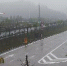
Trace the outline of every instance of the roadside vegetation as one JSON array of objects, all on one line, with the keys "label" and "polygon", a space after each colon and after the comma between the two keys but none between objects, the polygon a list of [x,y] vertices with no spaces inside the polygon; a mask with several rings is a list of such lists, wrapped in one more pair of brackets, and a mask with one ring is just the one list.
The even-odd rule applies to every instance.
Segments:
[{"label": "roadside vegetation", "polygon": [[[40,24],[38,22],[35,22],[31,24],[32,23],[24,22],[22,23],[22,22],[15,22],[15,23],[11,23],[11,21],[9,19],[6,19],[6,21],[7,23],[1,22],[0,25],[1,27],[5,27],[7,31],[10,31],[10,28],[13,28],[11,30],[13,30],[15,26],[17,30],[18,28],[21,29],[23,25],[23,28],[27,28],[27,32],[26,33],[24,32],[21,35],[19,31],[19,35],[17,35],[16,34],[14,36],[11,36],[9,38],[4,38],[4,39],[0,40],[0,53],[6,52],[4,52],[23,45],[25,45],[24,40],[25,37],[27,37],[28,40],[28,43],[34,42],[33,41],[36,41],[40,39],[42,39],[54,35],[54,34],[57,34],[63,32],[67,30],[67,22],[66,21],[59,21],[55,23],[50,23],[50,25],[49,25],[49,23],[44,23],[44,24],[46,27],[44,27],[43,29],[39,28],[38,30],[37,27],[40,27]],[[30,32],[28,30],[29,27],[31,29],[32,27],[35,27],[35,30],[32,30]],[[9,28],[9,24],[11,27]],[[42,34],[42,37],[41,37],[41,34]],[[6,27],[6,25],[8,26]],[[19,28],[19,26],[21,27]],[[10,22],[8,23],[8,22]],[[53,25],[53,24],[55,24]],[[3,26],[2,26],[3,25]],[[12,26],[11,25],[12,25]],[[51,25],[51,26],[50,25]],[[9,30],[8,29],[9,29]],[[1,32],[1,31],[0,31]]]}]

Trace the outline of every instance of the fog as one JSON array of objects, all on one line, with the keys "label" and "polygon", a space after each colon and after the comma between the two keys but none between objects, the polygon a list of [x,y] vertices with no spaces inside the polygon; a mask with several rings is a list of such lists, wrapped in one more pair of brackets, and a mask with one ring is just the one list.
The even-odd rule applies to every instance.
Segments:
[{"label": "fog", "polygon": [[66,9],[67,9],[67,0],[0,0],[0,3],[7,2],[11,2],[22,1],[26,1],[36,4],[41,3],[39,4],[45,5],[51,9],[58,10],[59,11],[63,10],[63,11],[61,12],[66,12],[64,10]]},{"label": "fog", "polygon": [[67,9],[67,0],[27,0],[30,1],[36,4],[41,3],[39,4],[45,5],[51,9],[55,10],[60,11],[64,9]]},{"label": "fog", "polygon": [[38,5],[40,4],[41,9],[40,7],[41,11],[41,17],[45,18],[49,18],[53,19],[51,18],[56,19],[66,19],[66,15],[67,9],[66,10],[67,6],[67,0],[13,0],[15,1],[11,0],[0,0],[0,12],[3,12],[7,14],[3,15],[4,16],[8,16],[6,17],[10,16],[14,16],[19,15],[23,17],[24,18],[29,18],[29,14],[30,15],[32,19],[34,16],[34,18],[38,17]]}]

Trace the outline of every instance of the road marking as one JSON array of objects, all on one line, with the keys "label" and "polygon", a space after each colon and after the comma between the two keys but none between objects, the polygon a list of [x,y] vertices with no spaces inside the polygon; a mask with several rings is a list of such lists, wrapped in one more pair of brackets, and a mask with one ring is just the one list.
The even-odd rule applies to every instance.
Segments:
[{"label": "road marking", "polygon": [[66,62],[67,60],[67,58],[57,58],[59,59],[54,59],[50,62],[60,62],[58,63],[62,62]]},{"label": "road marking", "polygon": [[50,56],[45,56],[50,60],[54,60],[49,57]]},{"label": "road marking", "polygon": [[14,55],[15,54],[10,54],[12,55],[9,55],[3,59],[6,59],[10,57],[13,57]]},{"label": "road marking", "polygon": [[57,47],[50,52],[51,53],[60,47],[67,42],[67,40],[65,41]]},{"label": "road marking", "polygon": [[[47,61],[43,58],[44,59],[40,59],[42,60],[37,63],[43,64],[51,64],[63,62],[67,62],[67,58],[62,58],[54,59],[50,61],[45,62]],[[44,63],[42,63],[42,62],[43,62]]]},{"label": "road marking", "polygon": [[[51,54],[55,59],[50,58],[50,56],[47,55],[46,57],[50,60],[48,62],[47,60],[46,62],[45,57],[38,61],[38,63],[43,64],[50,64],[63,62],[67,62],[67,58],[57,58],[54,54],[50,53],[49,55]],[[43,61],[45,63],[40,62]]]},{"label": "road marking", "polygon": [[2,54],[0,54],[0,56],[4,55],[11,52],[19,49],[23,47],[25,46],[23,46],[18,48],[17,48],[9,51]]},{"label": "road marking", "polygon": [[35,55],[34,55],[30,57],[30,59],[35,57]]},{"label": "road marking", "polygon": [[50,53],[53,57],[57,59],[58,57],[57,58],[54,54]]},{"label": "road marking", "polygon": [[[38,61],[39,64],[41,60],[53,52],[60,47],[65,43],[67,42],[67,40],[65,41],[57,47],[47,54],[42,58]],[[57,58],[56,55],[55,58]],[[54,55],[53,54],[53,56],[54,56]]]},{"label": "road marking", "polygon": [[63,61],[61,62],[67,62],[67,60]]},{"label": "road marking", "polygon": [[46,62],[46,60],[44,59],[42,59],[45,64]]}]

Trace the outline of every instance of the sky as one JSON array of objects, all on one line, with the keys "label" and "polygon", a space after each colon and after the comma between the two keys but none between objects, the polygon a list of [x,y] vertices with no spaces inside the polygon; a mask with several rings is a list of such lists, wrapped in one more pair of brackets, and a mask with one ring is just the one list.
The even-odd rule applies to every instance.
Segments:
[{"label": "sky", "polygon": [[[51,9],[60,11],[64,9],[67,9],[67,0],[29,0],[30,1],[35,3],[36,4],[41,3],[39,4],[44,5]],[[27,0],[25,0],[27,1],[29,1]]]},{"label": "sky", "polygon": [[7,2],[15,2],[20,0],[0,0],[0,3]]},{"label": "sky", "polygon": [[11,2],[24,1],[28,1],[37,5],[40,3],[42,5],[44,5],[51,9],[62,12],[67,12],[67,0],[0,0],[0,3],[7,2]]}]

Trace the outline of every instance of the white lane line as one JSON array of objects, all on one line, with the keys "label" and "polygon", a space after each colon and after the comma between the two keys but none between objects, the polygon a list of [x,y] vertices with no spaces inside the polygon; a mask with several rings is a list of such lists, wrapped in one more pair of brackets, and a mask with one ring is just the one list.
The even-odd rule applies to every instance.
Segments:
[{"label": "white lane line", "polygon": [[53,50],[52,49],[51,53],[60,47],[67,42],[67,40],[65,41]]},{"label": "white lane line", "polygon": [[67,60],[67,58],[57,58],[63,60]]},{"label": "white lane line", "polygon": [[61,62],[67,62],[67,60],[63,61]]},{"label": "white lane line", "polygon": [[10,57],[13,57],[14,55],[15,54],[10,54],[12,55],[9,55],[3,59],[6,59]]},{"label": "white lane line", "polygon": [[54,55],[55,54],[50,53],[50,56],[51,54],[54,58],[58,59],[59,58]]},{"label": "white lane line", "polygon": [[45,56],[50,60],[54,60],[48,56]]},{"label": "white lane line", "polygon": [[44,59],[41,60],[45,63],[46,63],[46,60]]},{"label": "white lane line", "polygon": [[0,54],[0,56],[4,55],[11,52],[19,49],[23,47],[25,46],[23,46],[18,48],[17,48],[9,51],[2,54]]},{"label": "white lane line", "polygon": [[53,59],[52,62],[66,62],[67,60],[66,58],[60,58],[56,59]]},{"label": "white lane line", "polygon": [[45,63],[43,64],[50,64],[61,63],[59,62],[47,62]]},{"label": "white lane line", "polygon": [[35,57],[35,55],[34,55],[30,57],[30,59]]},{"label": "white lane line", "polygon": [[47,54],[42,58],[38,61],[38,63],[44,58],[57,49],[65,43],[67,42],[67,40],[65,41],[57,47]]},{"label": "white lane line", "polygon": [[46,62],[42,63],[38,62],[41,64],[50,64],[61,63],[59,62]]}]

